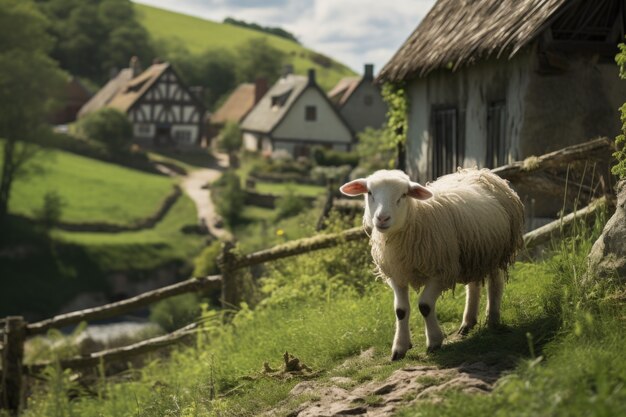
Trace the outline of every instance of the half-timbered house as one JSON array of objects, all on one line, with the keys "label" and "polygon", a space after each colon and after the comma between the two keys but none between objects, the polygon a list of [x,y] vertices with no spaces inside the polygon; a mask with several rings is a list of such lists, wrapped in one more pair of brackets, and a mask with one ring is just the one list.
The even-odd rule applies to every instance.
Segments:
[{"label": "half-timbered house", "polygon": [[185,147],[199,145],[203,132],[204,108],[201,102],[183,82],[169,63],[155,63],[142,72],[138,70],[138,63],[131,59],[131,67],[120,71],[118,75],[107,83],[81,110],[79,116],[83,116],[103,107],[109,107],[118,109],[126,114],[133,125],[134,138],[137,143],[149,146],[176,146]]}]

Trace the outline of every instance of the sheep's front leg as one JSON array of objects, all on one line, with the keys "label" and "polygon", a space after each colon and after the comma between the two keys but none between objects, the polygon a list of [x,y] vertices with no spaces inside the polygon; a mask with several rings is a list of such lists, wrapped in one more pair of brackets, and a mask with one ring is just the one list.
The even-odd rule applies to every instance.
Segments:
[{"label": "sheep's front leg", "polygon": [[501,302],[503,293],[504,281],[503,271],[499,271],[492,274],[488,283],[488,299],[486,311],[487,315],[487,321],[488,327],[493,328],[491,329],[498,327],[500,323],[500,316]]},{"label": "sheep's front leg", "polygon": [[391,281],[390,285],[394,292],[394,308],[396,319],[396,326],[395,335],[393,343],[391,360],[394,361],[404,358],[406,353],[411,347],[409,321],[410,312],[409,289],[408,287],[402,287],[397,285]]},{"label": "sheep's front leg", "polygon": [[425,330],[427,345],[427,352],[431,352],[441,347],[444,338],[444,334],[439,325],[435,310],[436,302],[443,289],[439,283],[434,279],[432,279],[427,282],[421,295],[419,298],[419,309],[425,321]]},{"label": "sheep's front leg", "polygon": [[464,336],[467,335],[472,328],[477,324],[478,318],[478,314],[481,286],[481,282],[473,282],[466,285],[466,301],[462,324],[457,334]]}]

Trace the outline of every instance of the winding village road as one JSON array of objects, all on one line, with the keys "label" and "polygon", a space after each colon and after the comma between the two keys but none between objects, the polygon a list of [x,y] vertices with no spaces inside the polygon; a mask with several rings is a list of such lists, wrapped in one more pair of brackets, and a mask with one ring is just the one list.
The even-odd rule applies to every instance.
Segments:
[{"label": "winding village road", "polygon": [[194,202],[197,208],[199,222],[203,221],[207,226],[210,233],[219,238],[229,239],[233,236],[225,229],[215,227],[215,223],[218,216],[217,215],[210,196],[210,189],[205,186],[214,182],[228,166],[228,159],[226,155],[215,153],[216,163],[215,167],[204,168],[189,172],[181,181],[181,187]]}]

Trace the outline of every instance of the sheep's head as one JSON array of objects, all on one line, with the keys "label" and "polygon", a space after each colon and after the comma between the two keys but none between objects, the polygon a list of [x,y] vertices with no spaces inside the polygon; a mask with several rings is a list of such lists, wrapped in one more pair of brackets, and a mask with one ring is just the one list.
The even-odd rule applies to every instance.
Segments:
[{"label": "sheep's head", "polygon": [[387,233],[402,229],[405,222],[409,204],[408,199],[426,200],[432,197],[431,191],[416,182],[411,182],[408,175],[398,170],[380,170],[365,178],[357,179],[343,185],[340,190],[344,195],[353,196],[365,194],[365,203],[364,224],[368,227],[375,228],[382,233]]}]

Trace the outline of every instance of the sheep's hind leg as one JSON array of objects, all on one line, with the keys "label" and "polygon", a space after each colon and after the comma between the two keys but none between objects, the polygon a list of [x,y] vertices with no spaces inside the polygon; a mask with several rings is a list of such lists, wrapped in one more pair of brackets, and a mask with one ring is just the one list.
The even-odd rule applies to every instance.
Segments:
[{"label": "sheep's hind leg", "polygon": [[500,327],[500,316],[501,302],[503,293],[504,281],[504,272],[500,270],[491,275],[488,284],[488,299],[486,311],[488,327],[492,329]]},{"label": "sheep's hind leg", "polygon": [[391,360],[394,361],[399,360],[405,357],[406,353],[411,347],[409,322],[410,312],[409,289],[408,287],[400,287],[391,281],[390,284],[394,292],[394,310],[396,317],[396,326],[395,335],[393,343]]},{"label": "sheep's hind leg", "polygon": [[459,335],[463,336],[467,335],[470,331],[477,323],[480,298],[481,284],[480,282],[472,282],[466,285],[466,301],[462,324],[458,332]]},{"label": "sheep's hind leg", "polygon": [[435,310],[436,302],[443,289],[439,283],[436,280],[432,279],[427,282],[421,295],[419,298],[419,309],[425,321],[425,330],[427,345],[427,352],[431,352],[441,347],[444,338],[444,334],[439,325]]}]

